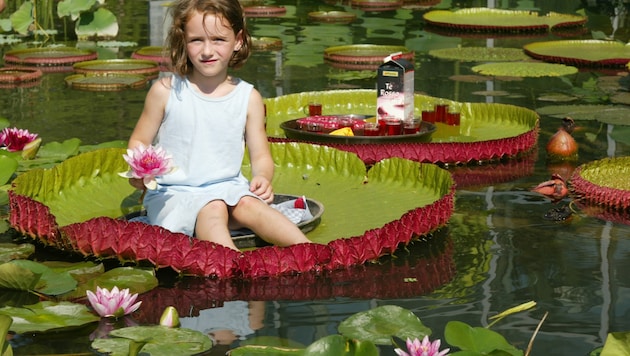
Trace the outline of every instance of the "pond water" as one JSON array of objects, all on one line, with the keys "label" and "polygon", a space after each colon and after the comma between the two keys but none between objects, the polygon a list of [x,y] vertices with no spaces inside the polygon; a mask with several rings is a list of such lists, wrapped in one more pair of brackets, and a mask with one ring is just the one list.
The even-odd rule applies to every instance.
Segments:
[{"label": "pond water", "polygon": [[[532,355],[585,355],[603,344],[608,332],[630,331],[630,276],[624,272],[630,261],[630,226],[577,213],[569,221],[557,222],[543,218],[550,209],[568,203],[567,199],[557,205],[529,189],[550,178],[551,168],[548,163],[544,144],[560,125],[560,119],[542,115],[538,150],[518,163],[501,162],[472,167],[449,167],[463,176],[480,175],[483,183],[458,186],[455,210],[447,231],[398,253],[398,260],[351,271],[359,284],[356,290],[340,288],[341,293],[317,293],[332,286],[310,286],[310,293],[296,293],[303,285],[279,284],[276,298],[271,288],[265,301],[235,300],[215,300],[216,308],[204,311],[203,316],[185,321],[203,330],[227,328],[242,336],[228,347],[259,336],[282,337],[307,345],[322,337],[337,333],[338,323],[357,312],[383,305],[398,305],[413,311],[433,332],[433,338],[443,338],[446,322],[457,319],[473,326],[488,326],[490,316],[531,299],[538,303],[534,310],[509,317],[491,328],[524,351],[542,316],[549,313],[534,341]],[[256,51],[239,76],[253,83],[266,98],[298,92],[345,88],[375,88],[374,78],[362,78],[359,72],[333,68],[322,59],[326,47],[353,44],[383,44],[404,46],[415,53],[415,89],[429,95],[464,102],[486,102],[511,104],[533,109],[558,104],[540,99],[559,94],[576,98],[569,104],[610,103],[605,95],[590,86],[601,77],[615,75],[615,71],[583,70],[572,76],[531,78],[516,81],[492,79],[479,82],[456,81],[451,76],[475,74],[470,69],[478,63],[442,60],[429,56],[428,50],[461,46],[486,46],[520,48],[528,42],[563,39],[552,35],[537,36],[463,37],[436,34],[424,29],[423,10],[401,9],[376,13],[361,11],[339,1],[277,1],[273,4],[287,7],[286,16],[250,19],[249,24],[254,37],[280,37],[284,48],[277,51]],[[94,92],[69,89],[63,80],[67,73],[50,72],[35,86],[0,88],[0,117],[8,118],[12,125],[38,133],[45,141],[61,141],[77,136],[85,145],[127,139],[141,110],[146,89],[111,92]],[[107,1],[108,8],[118,15],[121,30],[118,42],[133,41],[139,45],[99,49],[99,58],[128,58],[138,47],[160,44],[163,1]],[[588,31],[576,39],[592,38],[591,30],[613,36],[613,27],[606,2],[570,0],[464,1],[443,1],[434,8],[493,6],[499,8],[575,13],[582,10],[589,16]],[[630,155],[628,140],[620,140],[623,128],[591,121],[577,121],[582,129],[574,134],[580,146],[579,164],[606,157]],[[15,354],[89,352],[89,330],[56,335],[22,335],[13,339]],[[448,275],[426,282],[426,287],[415,292],[390,290],[401,286],[386,272],[402,265]],[[307,20],[307,13],[318,10],[341,10],[355,12],[359,19],[350,25],[317,24]],[[615,39],[628,42],[628,22],[624,16],[614,34]],[[248,325],[247,320],[236,320],[248,306],[259,313],[255,323]],[[393,354],[391,348],[382,348],[382,355]],[[14,47],[3,44],[1,54]],[[203,288],[191,282],[189,289]],[[297,290],[292,299],[288,288]]]}]

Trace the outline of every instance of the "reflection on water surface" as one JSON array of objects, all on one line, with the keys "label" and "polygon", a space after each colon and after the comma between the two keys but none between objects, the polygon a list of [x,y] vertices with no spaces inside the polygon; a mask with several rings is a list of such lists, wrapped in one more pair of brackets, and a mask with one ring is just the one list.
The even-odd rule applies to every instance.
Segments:
[{"label": "reflection on water surface", "polygon": [[[532,355],[584,355],[602,344],[608,332],[630,330],[630,278],[626,273],[630,243],[630,226],[578,214],[566,222],[545,221],[544,214],[556,205],[530,189],[551,176],[552,166],[547,162],[544,145],[560,124],[558,119],[542,115],[538,150],[521,159],[478,166],[450,167],[458,183],[456,208],[445,238],[455,271],[449,282],[416,293],[383,294],[381,288],[355,295],[344,291],[337,294],[304,294],[301,300],[291,300],[284,285],[276,286],[281,299],[271,296],[261,304],[255,303],[259,318],[248,318],[248,309],[240,309],[241,324],[224,323],[237,337],[225,339],[234,347],[242,340],[260,336],[277,336],[305,344],[334,333],[339,322],[354,313],[385,304],[396,304],[414,311],[433,332],[433,337],[442,338],[446,322],[457,319],[474,326],[486,326],[489,316],[531,299],[538,303],[536,310],[510,317],[492,327],[523,351],[544,312],[550,312],[535,340]],[[273,97],[298,92],[345,88],[375,88],[375,73],[368,71],[350,71],[330,66],[323,61],[323,52],[327,47],[354,44],[402,45],[415,52],[415,90],[460,102],[489,102],[511,104],[534,109],[559,103],[540,99],[551,97],[571,98],[570,104],[610,104],[607,95],[593,84],[617,71],[583,70],[569,77],[524,78],[519,80],[493,79],[478,81],[455,81],[451,77],[475,74],[470,69],[478,63],[441,60],[427,55],[433,49],[463,46],[521,47],[529,42],[561,39],[553,35],[484,37],[447,36],[425,31],[422,18],[423,10],[406,10],[366,13],[334,1],[293,2],[280,0],[275,3],[286,7],[286,16],[250,18],[249,25],[254,36],[280,38],[283,50],[258,50],[238,75],[255,84],[264,96]],[[46,142],[78,137],[86,144],[127,139],[139,115],[146,90],[128,90],[120,92],[92,92],[68,89],[63,82],[66,73],[46,73],[38,86],[0,89],[0,116],[10,119],[11,124],[40,134]],[[456,7],[496,6],[502,8],[564,12],[586,11],[589,31],[579,38],[591,38],[592,30],[628,42],[628,20],[611,22],[609,3],[572,0],[540,1],[459,1]],[[157,1],[107,2],[121,23],[120,41],[136,41],[139,46],[154,45],[160,38],[162,8]],[[630,155],[627,126],[602,124],[591,119],[577,122],[583,129],[575,134],[581,149],[578,164],[606,157]],[[70,343],[47,336],[19,336],[14,339],[15,354],[35,354],[52,351],[85,350],[89,331],[77,331]],[[349,25],[321,24],[308,20],[307,12],[339,10],[357,13],[357,20]],[[99,48],[101,58],[128,58],[137,47]],[[414,247],[407,258],[402,253],[400,259],[413,261],[419,252]],[[398,284],[384,277],[380,283],[394,287]],[[450,1],[443,1],[436,8],[450,8]],[[238,300],[249,301],[242,293],[234,295]],[[391,262],[384,262],[382,269],[392,268]],[[192,283],[185,288],[202,288]],[[3,54],[11,46],[0,47]],[[154,17],[146,16],[153,9]]]}]

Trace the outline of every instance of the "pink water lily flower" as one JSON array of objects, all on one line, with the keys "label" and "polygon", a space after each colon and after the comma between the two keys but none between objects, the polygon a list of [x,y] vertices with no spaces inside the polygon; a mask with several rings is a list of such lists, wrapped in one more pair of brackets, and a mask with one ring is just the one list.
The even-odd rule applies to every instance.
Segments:
[{"label": "pink water lily flower", "polygon": [[400,356],[441,356],[448,355],[450,349],[446,349],[441,351],[439,349],[441,343],[442,342],[438,339],[432,342],[429,340],[428,336],[425,336],[421,343],[418,338],[412,340],[408,338],[406,342],[408,353],[398,348],[395,349],[396,354]]},{"label": "pink water lily flower", "polygon": [[38,135],[30,132],[26,129],[20,129],[13,127],[15,128],[4,128],[0,133],[0,148],[13,152],[23,150],[26,145],[36,140]]},{"label": "pink water lily flower", "polygon": [[144,186],[152,190],[157,189],[157,184],[155,177],[172,172],[174,168],[172,165],[172,158],[161,146],[150,146],[146,147],[142,145],[127,150],[127,154],[123,154],[123,157],[130,167],[129,171],[119,173],[122,177],[143,179]]},{"label": "pink water lily flower", "polygon": [[119,290],[116,286],[110,291],[105,288],[97,287],[96,293],[88,290],[86,293],[89,301],[96,313],[103,317],[113,317],[118,318],[132,313],[138,309],[142,302],[138,302],[134,304],[139,294],[130,294],[129,289],[125,289]]}]

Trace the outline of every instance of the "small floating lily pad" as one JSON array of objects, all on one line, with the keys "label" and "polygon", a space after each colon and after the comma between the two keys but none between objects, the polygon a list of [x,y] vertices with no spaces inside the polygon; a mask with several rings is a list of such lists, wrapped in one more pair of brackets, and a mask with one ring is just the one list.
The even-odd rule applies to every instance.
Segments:
[{"label": "small floating lily pad", "polygon": [[72,88],[93,91],[117,91],[130,88],[140,88],[146,85],[149,79],[145,76],[136,74],[113,74],[78,74],[67,76],[65,79],[66,84]]},{"label": "small floating lily pad", "polygon": [[147,46],[139,49],[132,53],[131,58],[134,59],[152,60],[159,63],[161,65],[165,65],[171,62],[166,56],[162,47],[158,46]]},{"label": "small floating lily pad", "polygon": [[523,46],[525,53],[534,58],[548,62],[579,66],[623,67],[630,62],[630,46],[626,44],[614,41],[592,40],[565,40],[563,41],[555,41],[535,42],[527,44]]},{"label": "small floating lily pad", "polygon": [[414,61],[414,53],[405,47],[401,46],[375,45],[373,44],[358,44],[354,45],[349,45],[329,47],[324,50],[324,60],[332,66],[338,68],[360,70],[377,69],[386,57],[393,53],[402,52],[402,58],[410,61]]},{"label": "small floating lily pad", "polygon": [[18,83],[34,81],[38,79],[43,75],[42,71],[36,68],[18,68],[7,67],[3,68],[0,68],[0,83]]},{"label": "small floating lily pad", "polygon": [[365,11],[388,11],[395,10],[401,7],[405,3],[401,0],[351,0],[351,7],[359,9]]},{"label": "small floating lily pad", "polygon": [[244,13],[246,17],[272,17],[281,16],[286,14],[286,8],[283,6],[262,5],[260,6],[248,6],[243,9]]},{"label": "small floating lily pad", "polygon": [[347,24],[353,22],[356,18],[356,14],[350,12],[340,11],[316,11],[308,13],[308,18],[313,21],[326,23]]},{"label": "small floating lily pad", "polygon": [[201,354],[212,348],[212,341],[208,336],[201,332],[194,330],[183,328],[170,328],[162,326],[133,326],[111,331],[108,338],[98,338],[93,341],[92,346],[94,349],[101,353],[117,355],[124,355],[128,354],[131,342],[147,342],[142,348],[140,354],[144,354],[158,356],[180,355],[180,356]]},{"label": "small floating lily pad", "polygon": [[429,55],[439,58],[444,59],[466,61],[489,62],[522,61],[529,58],[521,48],[480,47],[457,47],[455,48],[446,48],[430,50]]},{"label": "small floating lily pad", "polygon": [[577,67],[568,66],[561,64],[530,62],[501,62],[499,63],[489,63],[473,66],[472,71],[485,75],[500,76],[531,77],[544,77],[549,76],[554,77],[578,73]]},{"label": "small floating lily pad", "polygon": [[545,15],[539,13],[534,11],[512,10],[508,10],[488,8],[469,8],[452,11],[444,10],[434,10],[426,13],[422,16],[429,25],[439,27],[460,31],[511,32],[544,32],[550,30],[572,27],[582,27],[588,19],[584,16],[564,14],[551,12]]},{"label": "small floating lily pad", "polygon": [[33,48],[13,50],[6,52],[4,56],[5,63],[24,65],[56,66],[71,65],[77,62],[97,59],[98,54],[94,51],[69,47],[51,47],[49,48]]},{"label": "small floating lily pad", "polygon": [[158,75],[159,71],[158,63],[152,60],[132,59],[108,59],[106,60],[97,60],[78,62],[73,65],[74,70],[78,73],[101,74],[109,74],[113,73],[122,74],[134,74],[145,75],[149,77],[155,77]]}]

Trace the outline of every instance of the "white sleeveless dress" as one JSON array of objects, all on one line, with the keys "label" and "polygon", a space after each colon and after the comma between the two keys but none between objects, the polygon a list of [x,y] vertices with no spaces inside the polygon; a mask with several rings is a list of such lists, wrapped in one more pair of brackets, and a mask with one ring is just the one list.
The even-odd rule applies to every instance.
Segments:
[{"label": "white sleeveless dress", "polygon": [[222,97],[212,98],[204,96],[193,88],[187,79],[173,74],[171,92],[165,110],[165,115],[157,136],[156,143],[163,147],[173,158],[173,164],[178,168],[174,172],[157,178],[158,188],[147,192],[144,202],[150,224],[159,225],[173,232],[180,232],[193,236],[197,216],[201,208],[212,200],[223,200],[227,205],[234,206],[244,196],[257,196],[249,191],[249,182],[240,171],[245,151],[244,135],[248,104],[253,85],[239,79],[235,88],[228,94]]}]

